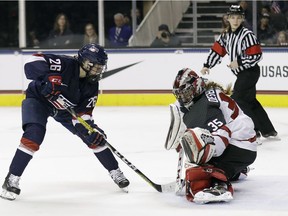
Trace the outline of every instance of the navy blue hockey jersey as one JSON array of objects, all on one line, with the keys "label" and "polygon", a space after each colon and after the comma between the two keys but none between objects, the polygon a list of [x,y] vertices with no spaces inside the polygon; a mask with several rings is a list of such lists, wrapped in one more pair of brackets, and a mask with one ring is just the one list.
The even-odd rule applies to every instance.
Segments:
[{"label": "navy blue hockey jersey", "polygon": [[51,107],[52,105],[47,100],[41,93],[41,89],[42,90],[47,80],[46,77],[50,74],[57,74],[61,75],[63,85],[65,86],[61,92],[62,95],[74,104],[76,104],[75,111],[78,113],[87,113],[91,114],[97,100],[99,87],[99,83],[92,84],[88,82],[87,78],[79,78],[80,72],[80,66],[77,60],[73,57],[61,55],[45,54],[34,54],[25,64],[24,68],[26,77],[32,81],[30,83],[26,92],[26,97],[32,97],[37,98],[45,103]]}]

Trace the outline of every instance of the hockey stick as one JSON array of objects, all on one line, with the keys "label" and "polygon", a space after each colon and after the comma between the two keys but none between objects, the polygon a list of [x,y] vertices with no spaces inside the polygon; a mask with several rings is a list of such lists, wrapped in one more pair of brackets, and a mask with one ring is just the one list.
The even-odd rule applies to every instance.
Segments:
[{"label": "hockey stick", "polygon": [[[155,189],[159,192],[171,192],[175,190],[175,182],[173,182],[166,184],[162,185],[158,184],[155,183],[151,180],[145,175],[134,165],[129,161],[119,152],[118,152],[107,140],[105,145],[116,155],[126,164],[133,170],[149,184]],[[86,121],[76,114],[76,113],[72,107],[66,107],[66,110],[76,119],[90,132],[92,133],[95,132],[95,128],[94,130]]]},{"label": "hockey stick", "polygon": [[182,190],[185,185],[185,181],[182,179],[181,178],[182,171],[184,158],[184,152],[183,148],[180,148],[179,153],[178,160],[177,173],[176,177],[175,192],[177,196],[180,196]]}]

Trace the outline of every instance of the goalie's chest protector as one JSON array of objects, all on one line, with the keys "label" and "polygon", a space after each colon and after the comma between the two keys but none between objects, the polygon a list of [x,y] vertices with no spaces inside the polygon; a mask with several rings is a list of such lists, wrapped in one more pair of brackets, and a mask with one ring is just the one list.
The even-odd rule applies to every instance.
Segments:
[{"label": "goalie's chest protector", "polygon": [[220,106],[220,102],[214,89],[210,89],[210,90],[205,91],[205,93],[201,95],[199,99],[193,104],[188,112],[184,114],[183,120],[187,128],[193,128],[197,127],[204,128],[212,132],[214,127],[213,128],[214,122],[222,122],[222,126],[226,124],[223,113],[222,112],[219,108]]}]

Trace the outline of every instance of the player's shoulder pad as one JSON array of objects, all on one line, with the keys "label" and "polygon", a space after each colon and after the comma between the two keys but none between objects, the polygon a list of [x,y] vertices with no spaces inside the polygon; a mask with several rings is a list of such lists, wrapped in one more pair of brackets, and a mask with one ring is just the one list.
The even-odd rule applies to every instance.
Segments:
[{"label": "player's shoulder pad", "polygon": [[212,106],[215,106],[220,107],[220,99],[219,101],[217,90],[216,92],[215,88],[211,88],[205,91],[205,95],[208,101],[208,104]]},{"label": "player's shoulder pad", "polygon": [[65,57],[64,59],[62,55],[49,54],[45,54],[43,55],[46,61],[50,64],[54,64],[60,62],[61,62],[61,63],[65,61]]}]

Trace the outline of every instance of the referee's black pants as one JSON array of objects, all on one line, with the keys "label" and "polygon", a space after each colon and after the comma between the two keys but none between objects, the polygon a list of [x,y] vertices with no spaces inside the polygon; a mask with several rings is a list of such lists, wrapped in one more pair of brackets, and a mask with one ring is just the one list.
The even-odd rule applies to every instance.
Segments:
[{"label": "referee's black pants", "polygon": [[231,97],[236,101],[245,114],[252,118],[255,126],[255,130],[259,130],[263,134],[267,134],[275,130],[266,112],[262,106],[256,98],[256,85],[260,76],[260,68],[257,64],[257,66],[253,67],[240,72],[237,76],[236,83],[235,81],[233,93]]}]

